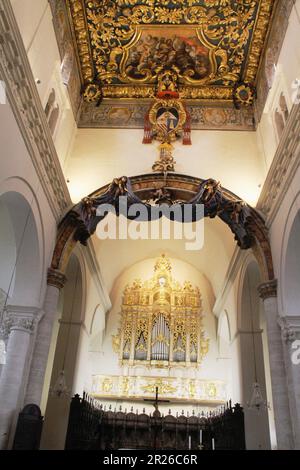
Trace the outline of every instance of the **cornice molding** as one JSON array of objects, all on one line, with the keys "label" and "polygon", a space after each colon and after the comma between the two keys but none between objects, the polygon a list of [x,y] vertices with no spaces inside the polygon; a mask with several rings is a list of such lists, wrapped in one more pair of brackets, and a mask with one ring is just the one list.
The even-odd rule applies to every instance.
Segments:
[{"label": "cornice molding", "polygon": [[6,0],[0,0],[0,77],[6,84],[7,97],[11,106],[28,151],[55,219],[58,221],[67,208],[71,205],[71,200],[54,144],[32,73],[25,49],[10,2]]},{"label": "cornice molding", "polygon": [[257,207],[266,217],[266,223],[269,228],[271,226],[279,209],[287,190],[291,183],[300,164],[300,104],[293,106],[288,122],[281,139],[267,176],[258,202]]}]

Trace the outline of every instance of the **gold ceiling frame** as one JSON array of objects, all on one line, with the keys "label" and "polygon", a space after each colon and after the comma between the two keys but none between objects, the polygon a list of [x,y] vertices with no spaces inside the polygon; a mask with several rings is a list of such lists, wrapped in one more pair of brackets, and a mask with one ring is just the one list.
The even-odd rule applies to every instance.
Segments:
[{"label": "gold ceiling frame", "polygon": [[249,83],[257,84],[258,71],[262,62],[264,47],[270,31],[271,23],[271,19],[276,8],[276,6],[279,0],[260,0],[258,12],[253,30],[253,35],[251,43],[249,47],[248,55],[245,66],[243,81]]},{"label": "gold ceiling frame", "polygon": [[79,70],[82,82],[85,84],[92,83],[94,79],[94,68],[91,47],[89,37],[87,22],[83,0],[67,0],[67,5],[68,15],[71,25],[71,32],[76,44],[74,48],[76,52],[77,60],[79,64]]},{"label": "gold ceiling frame", "polygon": [[[88,25],[86,11],[88,4],[85,0],[67,0],[69,16],[73,37],[76,44],[76,51],[83,85],[87,85],[93,82],[96,77],[95,66]],[[272,15],[278,0],[259,0],[259,4],[252,32],[252,37],[249,46],[245,63],[243,74],[240,78],[247,83],[257,84],[258,71],[261,65],[264,48],[269,33]],[[220,73],[219,78],[225,77],[225,83],[222,85],[207,85],[208,78],[205,77],[199,81],[193,82],[193,78],[189,77],[188,86],[182,86],[182,99],[188,99],[214,101],[232,102],[233,94],[233,90],[231,86],[227,86],[226,81],[226,74]],[[118,99],[122,98],[141,99],[153,98],[155,92],[154,86],[148,84],[141,87],[135,85],[136,81],[131,81],[129,78],[127,85],[115,85],[105,84],[103,87],[103,98]],[[214,48],[214,53],[220,56],[224,66],[226,66],[223,55],[225,50]],[[168,27],[174,25],[162,24],[160,26]],[[133,5],[136,3],[132,0],[128,5]],[[146,79],[142,81],[138,80],[140,84],[145,83]],[[113,72],[107,71],[111,76]],[[182,2],[182,8],[184,8],[184,2]],[[184,27],[189,26],[185,22]],[[149,26],[150,22],[144,26]]]}]

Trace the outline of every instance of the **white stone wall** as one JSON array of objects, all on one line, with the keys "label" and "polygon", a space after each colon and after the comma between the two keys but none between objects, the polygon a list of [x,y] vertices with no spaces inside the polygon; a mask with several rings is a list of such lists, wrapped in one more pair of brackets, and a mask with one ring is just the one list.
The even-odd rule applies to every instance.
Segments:
[{"label": "white stone wall", "polygon": [[47,0],[12,0],[11,2],[18,25],[28,57],[34,78],[37,82],[37,88],[42,103],[45,108],[51,89],[55,90],[56,98],[55,103],[59,105],[60,112],[56,130],[53,137],[56,148],[62,167],[64,167],[76,130],[75,120],[70,105],[67,89],[63,84],[60,70],[61,66],[61,62],[52,21],[52,15],[50,6]]}]

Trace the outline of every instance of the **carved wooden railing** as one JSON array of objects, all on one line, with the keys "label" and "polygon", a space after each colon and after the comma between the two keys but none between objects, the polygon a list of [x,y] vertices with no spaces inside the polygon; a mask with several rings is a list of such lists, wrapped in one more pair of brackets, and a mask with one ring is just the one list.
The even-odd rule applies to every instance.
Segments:
[{"label": "carved wooden railing", "polygon": [[[97,401],[85,394],[82,399],[76,394],[71,403],[66,443],[66,450],[83,450],[96,449],[100,450],[135,449],[159,449],[174,450],[178,449],[205,450],[211,450],[214,444],[215,450],[245,450],[244,414],[241,406],[236,404],[233,408],[230,403],[217,412],[204,415],[185,415],[183,411],[180,416],[173,416],[170,410],[168,415],[164,416],[157,411],[151,415],[130,411],[115,410],[103,408]],[[202,446],[200,446],[200,430],[202,435]]]}]

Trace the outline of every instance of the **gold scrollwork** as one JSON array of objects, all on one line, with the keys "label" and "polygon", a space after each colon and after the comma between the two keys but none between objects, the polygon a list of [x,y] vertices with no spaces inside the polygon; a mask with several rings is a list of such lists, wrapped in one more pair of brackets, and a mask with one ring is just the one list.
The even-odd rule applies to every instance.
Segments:
[{"label": "gold scrollwork", "polygon": [[[99,2],[99,0],[68,0],[71,21],[77,48],[83,82],[86,85],[100,79],[104,83],[103,97],[152,98],[156,93],[153,85],[157,80],[160,69],[157,64],[178,66],[181,86],[188,88],[180,95],[185,99],[215,99],[232,101],[232,88],[237,81],[241,79],[248,83],[255,83],[275,0],[262,0],[258,2],[247,0],[166,0],[158,2],[151,0],[120,0]],[[181,37],[183,39],[185,54],[180,55]],[[198,43],[191,44],[191,36],[197,38]],[[155,38],[155,49],[148,36]],[[160,39],[162,25],[164,33],[165,39]],[[184,33],[190,28],[191,34]],[[196,54],[198,58],[194,60]]]},{"label": "gold scrollwork", "polygon": [[116,335],[112,335],[112,342],[113,350],[115,353],[119,353],[120,351],[121,340],[120,329],[119,329],[117,334]]},{"label": "gold scrollwork", "polygon": [[161,378],[153,381],[150,378],[147,385],[141,387],[142,389],[143,390],[152,394],[156,394],[156,388],[158,388],[158,394],[162,395],[175,393],[177,389],[177,388],[173,386],[167,381]]}]

